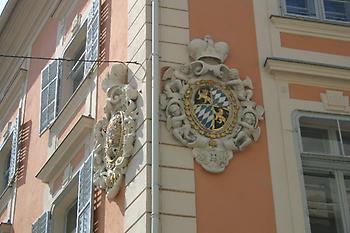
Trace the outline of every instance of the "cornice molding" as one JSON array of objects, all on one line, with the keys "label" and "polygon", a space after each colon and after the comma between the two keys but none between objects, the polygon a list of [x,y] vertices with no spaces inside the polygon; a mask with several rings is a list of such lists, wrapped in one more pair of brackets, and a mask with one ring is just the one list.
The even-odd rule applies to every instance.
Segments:
[{"label": "cornice molding", "polygon": [[5,115],[7,111],[7,110],[11,108],[11,107],[14,103],[14,100],[18,100],[17,99],[24,94],[23,84],[25,83],[26,73],[27,75],[27,70],[22,69],[21,68],[15,76],[12,83],[8,86],[6,91],[0,95],[0,109],[4,110],[0,112],[0,117],[2,117],[4,113]]},{"label": "cornice molding", "polygon": [[[265,67],[269,73],[273,74],[282,73],[298,74],[314,76],[323,78],[332,79],[334,82],[334,79],[341,80],[349,82],[350,80],[350,67],[332,66],[325,64],[304,62],[304,61],[284,59],[282,58],[268,57],[265,62]],[[275,78],[278,79],[283,76],[276,75]]]},{"label": "cornice molding", "polygon": [[45,183],[49,183],[53,177],[57,174],[58,170],[65,166],[69,161],[72,155],[69,151],[76,149],[76,145],[83,140],[87,136],[90,131],[91,133],[94,123],[94,119],[88,116],[82,115],[78,121],[64,140],[60,144],[42,167],[36,176],[40,180]]},{"label": "cornice molding", "polygon": [[[43,4],[39,4],[38,1],[31,0],[17,2],[3,26],[0,35],[0,42],[1,40],[0,49],[1,53],[13,55],[29,55],[28,52],[34,41],[47,20],[50,17],[56,2],[60,0],[47,1]],[[0,66],[1,73],[0,76],[0,92],[2,87],[5,87],[18,70],[22,63],[23,59],[19,59],[15,60],[11,59],[1,59]]]},{"label": "cornice molding", "polygon": [[316,20],[302,18],[298,18],[282,16],[270,15],[270,19],[273,25],[278,29],[282,31],[287,32],[303,35],[333,39],[339,40],[350,41],[350,34],[349,25],[344,25],[340,24],[332,23]]}]

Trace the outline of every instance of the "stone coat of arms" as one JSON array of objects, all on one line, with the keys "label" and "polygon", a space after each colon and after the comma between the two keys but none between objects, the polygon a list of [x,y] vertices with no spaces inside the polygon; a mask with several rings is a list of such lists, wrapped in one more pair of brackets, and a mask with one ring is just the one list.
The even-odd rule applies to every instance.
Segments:
[{"label": "stone coat of arms", "polygon": [[119,191],[121,182],[127,169],[130,158],[133,152],[136,128],[136,121],[138,112],[136,102],[138,95],[138,91],[129,85],[124,83],[127,77],[127,67],[121,63],[113,66],[102,83],[103,90],[106,94],[106,103],[104,108],[105,116],[96,123],[94,131],[95,140],[94,151],[94,184],[100,188],[106,190],[108,199],[113,199]]},{"label": "stone coat of arms", "polygon": [[168,130],[183,144],[193,149],[194,158],[206,171],[218,173],[223,171],[233,156],[233,152],[242,151],[251,143],[258,140],[261,132],[257,122],[262,119],[264,111],[263,107],[259,106],[252,100],[253,88],[250,78],[241,79],[237,69],[227,67],[224,63],[229,51],[229,46],[224,42],[214,42],[210,35],[202,39],[193,39],[188,46],[189,55],[193,62],[176,68],[168,68],[162,77],[165,83],[163,92],[160,99],[161,109],[164,111]]}]

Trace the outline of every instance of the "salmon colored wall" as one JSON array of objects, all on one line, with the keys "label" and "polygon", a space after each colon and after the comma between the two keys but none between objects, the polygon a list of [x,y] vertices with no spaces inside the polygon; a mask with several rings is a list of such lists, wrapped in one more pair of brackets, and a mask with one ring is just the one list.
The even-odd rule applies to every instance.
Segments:
[{"label": "salmon colored wall", "polygon": [[77,13],[82,12],[84,8],[89,6],[87,3],[90,1],[88,0],[80,0],[73,4],[73,9],[67,13],[65,20],[65,34],[66,34],[71,30],[72,24],[72,23],[74,19],[77,14]]},{"label": "salmon colored wall", "polygon": [[282,32],[280,34],[281,46],[287,48],[311,51],[316,52],[325,53],[344,56],[350,56],[350,41],[345,41],[333,39],[329,39],[310,36],[300,35]]},{"label": "salmon colored wall", "polygon": [[[261,136],[257,143],[253,143],[244,151],[236,154],[224,172],[219,174],[212,174],[205,171],[196,163],[195,168],[196,210],[197,214],[197,233],[204,233],[218,232],[223,233],[276,233],[272,190],[267,143],[265,122],[260,122]],[[189,13],[190,39],[201,38],[209,34],[217,41],[224,41],[228,43],[231,49],[225,64],[239,69],[242,78],[248,75],[252,79],[254,87],[254,99],[258,104],[262,104],[262,91],[260,78],[252,0],[231,0],[213,1],[189,0]]]},{"label": "salmon colored wall", "polygon": [[[78,168],[79,168],[80,162],[84,159],[85,151],[85,146],[83,145],[76,153],[72,155],[72,158],[70,162],[72,169],[73,175]],[[57,177],[54,181],[52,185],[52,194],[56,194],[61,188],[63,183],[64,177],[64,169]]]},{"label": "salmon colored wall", "polygon": [[63,128],[58,134],[59,143],[60,142],[64,141],[63,140],[69,133],[78,121],[83,114],[84,112],[85,102],[83,101],[68,121]]},{"label": "salmon colored wall", "polygon": [[[335,90],[333,89],[326,88],[315,86],[311,86],[296,84],[289,84],[289,94],[290,98],[304,100],[321,102],[320,94],[326,92],[326,90]],[[336,90],[334,91],[342,91],[344,96],[350,96],[350,91]]]},{"label": "salmon colored wall", "polygon": [[[103,0],[101,3],[101,13],[100,36],[100,59],[105,60],[127,60],[127,45],[128,23],[128,12],[127,7],[128,1],[122,0]],[[114,201],[108,201],[104,192],[98,191],[95,192],[94,232],[103,233],[124,233],[123,225],[124,213],[124,192],[122,189]],[[100,120],[104,115],[103,108],[104,106],[105,94],[102,90],[101,85],[103,79],[113,64],[101,63],[99,67],[98,82],[98,90],[97,117]]]},{"label": "salmon colored wall", "polygon": [[[21,176],[21,180],[17,184],[17,191],[16,208],[14,222],[14,233],[31,233],[31,225],[43,212],[43,198],[45,185],[39,180],[34,178],[37,173],[47,159],[48,143],[48,130],[43,135],[39,136],[40,95],[41,71],[48,62],[43,60],[31,60],[27,79],[28,83],[27,90],[27,96],[25,110],[24,125],[31,128],[24,130],[31,135],[26,135],[27,139],[27,147],[25,153],[20,155],[22,159],[26,161],[21,168],[21,173],[26,174]],[[55,51],[56,41],[57,21],[51,18],[50,18],[38,36],[32,47],[32,56],[51,57]],[[35,195],[30,195],[35,190]]]},{"label": "salmon colored wall", "polygon": [[62,173],[60,174],[59,175],[54,181],[52,187],[52,192],[53,196],[55,194],[61,189],[64,176],[64,172],[60,172]]},{"label": "salmon colored wall", "polygon": [[73,172],[77,169],[80,163],[84,158],[85,152],[85,146],[83,145],[77,152],[72,159],[70,163],[71,163],[72,168]]}]

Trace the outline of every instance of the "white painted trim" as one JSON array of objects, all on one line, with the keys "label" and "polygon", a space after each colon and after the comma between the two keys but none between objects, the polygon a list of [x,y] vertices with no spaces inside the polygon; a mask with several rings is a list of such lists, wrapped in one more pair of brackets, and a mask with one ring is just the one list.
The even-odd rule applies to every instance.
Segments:
[{"label": "white painted trim", "polygon": [[[334,79],[339,79],[343,80],[350,81],[350,67],[340,67],[332,66],[325,64],[309,63],[302,61],[291,60],[275,58],[267,58],[266,63],[265,61],[265,66],[269,72],[273,74],[282,73],[287,73],[295,75],[297,74],[308,75],[318,77],[324,77],[329,79],[333,78]],[[274,78],[279,79],[283,76],[275,75]]]},{"label": "white painted trim", "polygon": [[279,30],[283,32],[287,32],[295,34],[302,35],[318,37],[339,40],[350,41],[350,33],[349,26],[342,25],[311,20],[302,19],[298,18],[286,17],[271,15],[270,20],[273,26]]}]

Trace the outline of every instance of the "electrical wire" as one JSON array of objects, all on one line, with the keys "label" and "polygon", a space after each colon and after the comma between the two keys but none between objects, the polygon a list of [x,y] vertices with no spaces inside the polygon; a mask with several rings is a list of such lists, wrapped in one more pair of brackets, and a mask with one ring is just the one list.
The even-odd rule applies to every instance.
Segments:
[{"label": "electrical wire", "polygon": [[136,61],[129,61],[111,60],[102,60],[96,59],[98,60],[80,59],[61,58],[39,57],[37,56],[30,56],[16,55],[0,54],[0,57],[7,58],[24,59],[43,60],[62,61],[66,61],[71,62],[75,61],[76,62],[80,61],[83,62],[87,62],[106,63],[115,63],[130,64],[134,64],[142,66],[142,64]]}]

